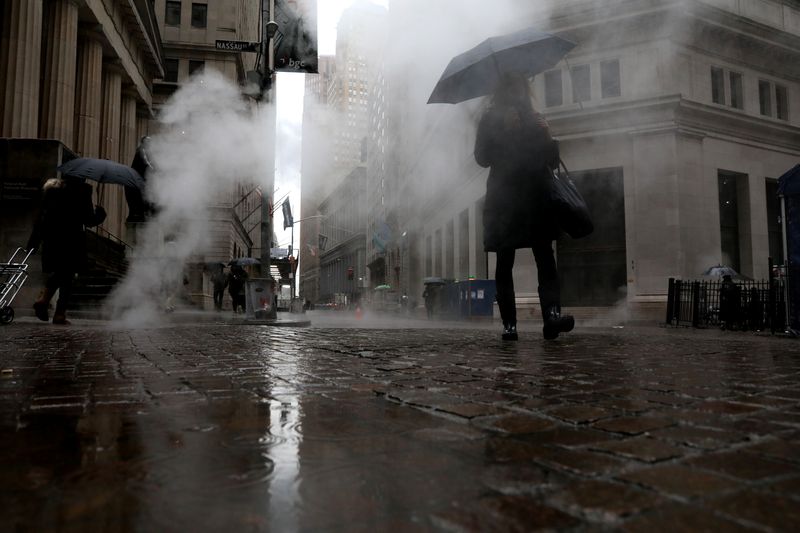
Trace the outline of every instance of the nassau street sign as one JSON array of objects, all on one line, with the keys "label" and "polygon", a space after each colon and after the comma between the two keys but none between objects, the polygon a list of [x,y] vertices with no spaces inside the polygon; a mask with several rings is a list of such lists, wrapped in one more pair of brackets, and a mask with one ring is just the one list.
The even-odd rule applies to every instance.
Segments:
[{"label": "nassau street sign", "polygon": [[245,52],[257,52],[260,45],[258,42],[252,42],[228,40],[215,40],[216,49],[223,50]]}]

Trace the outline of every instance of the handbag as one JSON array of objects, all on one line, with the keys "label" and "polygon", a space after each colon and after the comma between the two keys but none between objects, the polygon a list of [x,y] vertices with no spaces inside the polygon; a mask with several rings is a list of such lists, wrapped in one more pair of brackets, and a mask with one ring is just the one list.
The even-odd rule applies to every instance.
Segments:
[{"label": "handbag", "polygon": [[594,228],[586,202],[577,189],[570,177],[563,161],[559,157],[559,165],[555,170],[551,170],[552,174],[552,180],[550,192],[550,197],[553,216],[558,227],[575,239],[584,237],[592,233]]}]

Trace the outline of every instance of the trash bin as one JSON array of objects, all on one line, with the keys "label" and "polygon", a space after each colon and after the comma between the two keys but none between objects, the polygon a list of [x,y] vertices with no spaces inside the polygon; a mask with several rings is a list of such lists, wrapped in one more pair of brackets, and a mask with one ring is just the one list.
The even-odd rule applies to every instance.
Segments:
[{"label": "trash bin", "polygon": [[246,280],[245,291],[246,317],[250,319],[275,318],[276,314],[276,310],[273,305],[272,280],[265,278],[255,278]]},{"label": "trash bin", "polygon": [[495,281],[488,279],[472,279],[457,282],[460,316],[464,318],[475,317],[492,317],[496,291]]}]

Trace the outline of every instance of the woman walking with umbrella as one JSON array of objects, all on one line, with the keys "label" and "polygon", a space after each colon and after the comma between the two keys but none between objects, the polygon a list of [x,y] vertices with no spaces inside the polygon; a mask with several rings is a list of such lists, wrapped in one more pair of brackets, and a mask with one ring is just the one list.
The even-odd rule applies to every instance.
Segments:
[{"label": "woman walking with umbrella", "polygon": [[106,219],[106,213],[101,206],[92,206],[92,187],[79,178],[56,178],[47,180],[43,188],[42,207],[27,245],[28,250],[35,250],[42,244],[42,271],[49,275],[41,292],[33,307],[37,318],[44,321],[49,320],[48,309],[51,300],[57,289],[59,294],[53,318],[53,324],[67,324],[66,311],[74,277],[85,265],[87,258],[85,235],[85,228],[101,224]]},{"label": "woman walking with umbrella", "polygon": [[515,295],[512,272],[517,248],[531,248],[537,264],[540,300],[544,319],[543,335],[547,339],[555,339],[560,333],[571,331],[574,326],[574,318],[568,315],[561,315],[559,280],[552,245],[559,229],[548,217],[550,168],[556,167],[559,159],[557,144],[551,137],[547,123],[533,108],[529,82],[522,74],[503,74],[478,127],[474,154],[479,166],[490,167],[484,211],[484,248],[497,254],[496,276],[497,300],[504,328],[502,336],[503,340],[517,340]]}]

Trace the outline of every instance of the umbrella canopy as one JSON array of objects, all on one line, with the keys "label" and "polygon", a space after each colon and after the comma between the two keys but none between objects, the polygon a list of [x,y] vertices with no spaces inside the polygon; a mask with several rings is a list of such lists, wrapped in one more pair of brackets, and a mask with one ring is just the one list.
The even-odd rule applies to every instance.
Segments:
[{"label": "umbrella canopy", "polygon": [[446,284],[445,280],[443,278],[437,277],[427,277],[423,279],[423,284],[428,285],[442,285]]},{"label": "umbrella canopy", "polygon": [[387,290],[391,290],[391,286],[385,284],[383,285],[376,286],[374,290],[378,291]]},{"label": "umbrella canopy", "polygon": [[734,279],[748,279],[747,277],[740,274],[732,268],[724,265],[719,264],[705,270],[702,274],[702,276],[707,277],[719,279],[726,275],[730,275]]},{"label": "umbrella canopy", "polygon": [[509,73],[519,73],[530,77],[554,66],[576,45],[563,38],[536,30],[532,27],[509,34],[489,38],[473,48],[453,58],[448,65],[429,98],[428,103],[457,103],[489,94],[494,90],[502,75]]},{"label": "umbrella canopy", "polygon": [[136,188],[141,190],[144,186],[144,181],[140,175],[132,168],[109,160],[90,158],[77,158],[60,165],[57,170],[65,177],[71,177],[88,179],[96,181],[100,183],[111,183]]},{"label": "umbrella canopy", "polygon": [[248,257],[242,257],[244,258],[239,258],[231,260],[228,264],[231,265],[245,266],[254,265],[260,265],[261,263],[259,259]]}]

